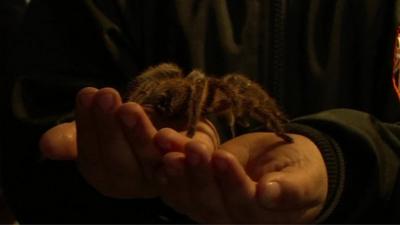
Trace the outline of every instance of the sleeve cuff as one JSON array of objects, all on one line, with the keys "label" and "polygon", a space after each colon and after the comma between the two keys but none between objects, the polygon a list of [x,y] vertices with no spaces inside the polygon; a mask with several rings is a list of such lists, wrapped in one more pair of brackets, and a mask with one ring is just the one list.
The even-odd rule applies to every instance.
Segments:
[{"label": "sleeve cuff", "polygon": [[311,127],[302,124],[296,123],[289,123],[286,128],[287,132],[290,133],[299,134],[305,136],[314,142],[320,151],[323,157],[327,169],[328,177],[328,193],[326,202],[324,207],[318,218],[316,219],[315,223],[322,223],[327,222],[329,217],[338,205],[340,199],[344,189],[345,175],[345,165],[343,156],[337,143],[335,142],[325,134]]}]

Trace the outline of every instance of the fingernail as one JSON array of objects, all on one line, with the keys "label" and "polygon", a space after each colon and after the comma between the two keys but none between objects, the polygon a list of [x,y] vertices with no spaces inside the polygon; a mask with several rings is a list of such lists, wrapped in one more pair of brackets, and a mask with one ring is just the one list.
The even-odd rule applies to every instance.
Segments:
[{"label": "fingernail", "polygon": [[121,117],[121,119],[124,125],[129,128],[133,128],[136,124],[136,117],[134,115],[130,115],[122,114]]},{"label": "fingernail", "polygon": [[98,103],[101,108],[104,112],[109,112],[112,108],[114,104],[114,99],[113,95],[106,93],[108,94],[103,94],[99,97],[99,101]]}]

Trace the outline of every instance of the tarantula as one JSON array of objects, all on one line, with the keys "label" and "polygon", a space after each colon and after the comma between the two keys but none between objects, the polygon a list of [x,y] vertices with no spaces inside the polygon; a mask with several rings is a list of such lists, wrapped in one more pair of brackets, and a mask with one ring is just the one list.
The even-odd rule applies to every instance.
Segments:
[{"label": "tarantula", "polygon": [[162,64],[150,68],[140,75],[133,81],[131,91],[128,97],[128,101],[133,101],[138,103],[145,107],[153,109],[158,115],[168,119],[184,121],[187,132],[187,136],[192,137],[196,130],[196,126],[200,119],[205,118],[210,114],[221,115],[227,120],[233,137],[235,136],[235,125],[238,124],[244,127],[249,125],[249,118],[260,122],[273,131],[286,142],[292,142],[292,138],[284,132],[283,124],[287,121],[275,102],[258,84],[239,74],[230,74],[221,78],[207,77],[199,70],[194,70],[185,76],[180,68],[173,64]]}]

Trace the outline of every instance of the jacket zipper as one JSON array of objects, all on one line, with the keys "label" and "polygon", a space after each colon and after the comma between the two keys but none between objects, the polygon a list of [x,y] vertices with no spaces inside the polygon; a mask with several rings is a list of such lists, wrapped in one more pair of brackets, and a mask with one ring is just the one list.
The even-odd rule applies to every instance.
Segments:
[{"label": "jacket zipper", "polygon": [[283,96],[284,94],[282,88],[282,80],[284,79],[285,71],[285,38],[286,34],[285,29],[285,25],[286,19],[285,21],[286,0],[272,0],[272,6],[273,22],[272,29],[273,33],[272,34],[273,38],[272,43],[272,75],[271,79],[272,85],[272,90],[273,96],[280,105],[283,103]]}]

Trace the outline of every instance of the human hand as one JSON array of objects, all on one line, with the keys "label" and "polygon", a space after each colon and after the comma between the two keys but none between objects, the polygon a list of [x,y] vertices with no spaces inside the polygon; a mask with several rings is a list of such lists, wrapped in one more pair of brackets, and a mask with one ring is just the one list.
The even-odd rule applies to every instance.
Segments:
[{"label": "human hand", "polygon": [[178,211],[201,223],[305,223],[312,222],[320,212],[325,202],[327,191],[327,174],[322,156],[317,148],[308,138],[298,135],[291,135],[295,142],[291,144],[284,143],[272,133],[252,133],[237,137],[223,144],[219,149],[215,151],[198,141],[191,140],[170,129],[164,129],[155,135],[155,140],[165,153],[162,160],[164,167],[159,174],[163,200],[169,205]]},{"label": "human hand", "polygon": [[[40,148],[45,157],[54,160],[76,160],[79,170],[88,183],[106,196],[123,198],[148,197],[158,196],[157,186],[153,182],[153,175],[160,162],[161,154],[154,146],[152,140],[157,130],[141,106],[135,103],[121,103],[121,97],[115,89],[105,88],[100,90],[93,88],[84,88],[77,94],[76,115],[77,121],[61,124],[50,129],[43,135],[40,141]],[[201,139],[211,147],[217,144],[218,140],[211,133],[215,132],[204,122],[200,122],[194,139]],[[156,124],[157,127],[163,124]]]},{"label": "human hand", "polygon": [[[151,178],[154,171],[154,166],[161,162],[165,165],[159,171],[168,182],[161,185],[162,195],[166,202],[176,209],[188,215],[197,221],[268,222],[296,222],[311,221],[321,209],[326,191],[326,174],[324,165],[318,150],[308,139],[294,135],[295,143],[289,148],[282,150],[285,145],[273,145],[281,141],[273,134],[252,134],[241,136],[223,144],[220,149],[214,152],[215,139],[206,132],[198,132],[195,136],[196,142],[176,132],[168,133],[172,129],[163,129],[158,133],[142,108],[134,103],[121,104],[119,94],[111,89],[89,89],[82,90],[78,96],[78,103],[87,94],[87,108],[77,105],[77,115],[87,116],[92,126],[78,126],[78,136],[91,131],[91,136],[78,137],[78,143],[88,140],[87,144],[77,144],[76,137],[75,123],[62,124],[48,131],[41,140],[41,148],[48,157],[58,159],[74,159],[78,155],[78,166],[89,183],[105,195],[116,197],[149,197],[158,195],[159,191]],[[109,114],[103,115],[98,106],[101,102],[101,93],[110,93],[117,99]],[[281,192],[274,197],[274,184],[270,182],[273,177],[277,178]],[[76,149],[86,148],[86,160],[80,160]],[[127,115],[128,126],[120,126],[119,119]],[[146,132],[136,132],[129,122],[134,119],[135,127]],[[157,149],[153,143],[152,138],[158,145],[163,146],[164,152]],[[124,157],[130,155],[141,155],[135,151],[143,153],[140,157]],[[221,165],[226,165],[225,170],[219,170]],[[106,132],[114,132],[113,136],[108,136]],[[113,129],[107,129],[107,124],[111,124]],[[78,116],[78,124],[83,118]],[[197,154],[199,161],[193,160]],[[230,199],[229,196],[235,196],[239,198]],[[102,125],[93,125],[107,121]],[[195,162],[191,167],[190,161]],[[105,120],[100,116],[106,116]],[[170,149],[165,149],[169,145]],[[112,151],[117,148],[117,152]]]},{"label": "human hand", "polygon": [[[140,160],[144,157],[149,161],[158,159],[161,155],[153,146],[151,140],[156,132],[155,128],[140,106],[134,103],[123,105],[119,94],[115,89],[105,88],[100,90],[93,88],[84,88],[77,94],[76,115],[76,121],[59,125],[46,132],[41,138],[40,146],[44,155],[52,159],[69,159],[76,160],[78,168],[87,182],[101,193],[107,196],[122,198],[145,197],[152,197],[157,195],[156,186],[145,178]],[[135,138],[127,139],[125,136],[127,132]],[[126,126],[120,126],[123,122]]]}]

